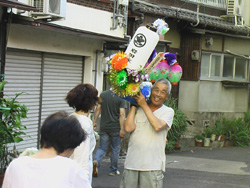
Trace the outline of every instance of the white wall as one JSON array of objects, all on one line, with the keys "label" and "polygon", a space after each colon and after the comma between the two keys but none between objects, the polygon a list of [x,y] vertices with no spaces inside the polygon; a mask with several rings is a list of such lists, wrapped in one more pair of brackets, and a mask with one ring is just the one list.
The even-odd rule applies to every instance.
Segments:
[{"label": "white wall", "polygon": [[180,81],[179,86],[179,106],[180,110],[188,112],[230,112],[237,113],[246,112],[248,109],[248,92],[247,88],[225,88],[221,82],[213,81]]},{"label": "white wall", "polygon": [[[58,25],[81,30],[102,34],[115,37],[124,38],[124,28],[117,27],[117,29],[113,30],[109,29],[112,27],[112,19],[113,13],[106,11],[86,7],[79,5],[78,5],[71,3],[67,3],[66,8],[66,16],[65,20],[61,20],[52,22],[50,22]],[[31,5],[31,0],[19,0],[20,2]],[[22,15],[26,16],[30,16],[28,12],[26,12]]]},{"label": "white wall", "polygon": [[73,55],[90,56],[94,56],[93,52],[97,50],[102,50],[103,41],[92,38],[88,38],[70,34],[62,33],[55,31],[47,30],[42,28],[20,25],[14,24],[10,24],[12,25],[8,26],[10,30],[8,36],[8,41],[7,46],[9,47],[23,49],[39,51],[48,52],[60,53]]},{"label": "white wall", "polygon": [[221,82],[209,81],[200,81],[199,88],[199,99],[198,97],[199,102],[199,106],[198,110],[201,112],[234,112],[235,100],[235,89],[226,89],[222,86]]},{"label": "white wall", "polygon": [[178,96],[179,104],[179,109],[183,111],[189,111],[193,112],[198,111],[198,104],[199,86],[198,88],[199,84],[198,82],[181,80],[179,83],[179,98]]},{"label": "white wall", "polygon": [[124,30],[124,28],[120,28],[119,25],[116,30],[109,30],[112,26],[112,20],[111,18],[113,14],[109,12],[91,8],[85,7],[70,3],[67,3],[66,14],[66,19],[63,21],[51,22],[60,25],[82,30],[89,31],[97,33],[116,37],[120,37],[123,38]]},{"label": "white wall", "polygon": [[250,55],[250,40],[248,39],[242,39],[229,37],[225,37],[224,50],[224,51],[229,50],[232,52],[237,53],[243,55]]},{"label": "white wall", "polygon": [[242,13],[243,18],[245,23],[245,25],[250,26],[250,16],[249,12],[250,6],[250,1],[248,0],[243,0],[241,1],[245,3],[242,5],[245,5],[241,8],[243,8]]},{"label": "white wall", "polygon": [[221,82],[211,81],[188,81],[182,80],[179,84],[179,99],[178,105],[179,109],[185,113],[189,121],[187,134],[184,136],[187,138],[192,137],[196,134],[200,133],[204,128],[204,121],[208,121],[211,126],[215,126],[216,121],[224,118],[231,119],[236,118],[243,117],[244,113],[248,110],[248,98],[249,92],[247,88],[225,88]]},{"label": "white wall", "polygon": [[[95,68],[96,51],[98,50],[101,51],[103,46],[103,41],[92,38],[86,38],[86,37],[51,31],[37,27],[26,26],[22,25],[11,24],[9,27],[9,33],[7,41],[7,47],[12,48],[24,50],[28,50],[42,52],[43,52],[72,55],[85,56],[84,81],[85,83],[89,83],[94,84],[95,76],[93,71]],[[102,87],[103,73],[101,72],[99,63],[100,63],[101,58],[98,58],[98,71],[97,78],[98,84],[97,89],[101,91]]]}]

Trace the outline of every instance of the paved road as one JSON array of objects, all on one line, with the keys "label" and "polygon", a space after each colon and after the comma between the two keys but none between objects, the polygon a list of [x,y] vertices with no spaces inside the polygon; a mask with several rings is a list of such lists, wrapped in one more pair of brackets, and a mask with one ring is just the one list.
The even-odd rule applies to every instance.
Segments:
[{"label": "paved road", "polygon": [[[164,188],[233,188],[250,188],[250,147],[243,148],[237,147],[213,148],[213,149],[201,147],[194,147],[192,148],[186,148],[176,152],[167,154],[167,164],[164,181]],[[93,178],[93,188],[118,188],[121,179],[121,175],[114,177],[108,176],[109,163],[109,159],[105,158],[99,171],[99,175],[97,178]],[[123,171],[124,157],[121,157],[119,161],[119,169],[122,174]]]}]

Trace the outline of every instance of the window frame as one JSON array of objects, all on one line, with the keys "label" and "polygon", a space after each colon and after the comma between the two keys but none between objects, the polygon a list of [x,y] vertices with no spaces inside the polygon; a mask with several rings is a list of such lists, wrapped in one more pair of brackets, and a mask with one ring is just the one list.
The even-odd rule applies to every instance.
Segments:
[{"label": "window frame", "polygon": [[[235,76],[234,80],[238,81],[242,81],[245,80],[243,81],[247,80],[248,81],[249,80],[248,75],[249,70],[248,72],[249,69],[247,69],[249,66],[249,59],[245,65],[244,69],[245,79],[243,78],[237,78],[236,75],[237,77],[236,72],[237,58],[240,59],[245,59],[243,58],[236,57],[235,60],[236,58],[235,65]],[[238,63],[239,65],[239,62]]]},{"label": "window frame", "polygon": [[[242,57],[234,55],[221,53],[211,52],[206,51],[202,51],[201,63],[200,68],[200,80],[204,80],[219,81],[227,80],[230,81],[245,82],[249,82],[249,72],[250,66],[249,59]],[[225,77],[223,76],[224,70],[225,61],[224,60],[225,57],[232,57],[233,59],[233,67],[232,78]],[[244,59],[245,61],[245,69],[244,74],[245,76],[246,77],[241,79],[236,77],[236,71],[237,59]],[[212,58],[214,56],[219,56],[221,60],[220,63],[220,71],[219,76],[211,76],[212,74],[212,63],[213,65]],[[202,58],[205,55],[209,56],[208,75],[209,76],[206,76],[202,75]]]}]

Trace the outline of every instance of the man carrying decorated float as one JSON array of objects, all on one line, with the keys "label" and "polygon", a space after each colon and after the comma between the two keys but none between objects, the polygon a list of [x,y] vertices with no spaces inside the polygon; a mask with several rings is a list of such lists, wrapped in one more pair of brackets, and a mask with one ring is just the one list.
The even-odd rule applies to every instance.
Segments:
[{"label": "man carrying decorated float", "polygon": [[120,184],[120,188],[159,188],[163,187],[163,182],[165,167],[165,146],[168,129],[170,129],[173,121],[174,113],[173,109],[164,105],[171,92],[171,84],[177,84],[181,77],[182,73],[182,69],[177,63],[175,54],[159,52],[158,55],[154,49],[158,42],[159,36],[165,34],[169,29],[165,21],[158,19],[152,24],[139,27],[133,37],[125,53],[120,52],[114,55],[110,61],[109,77],[112,87],[113,92],[127,101],[131,102],[131,107],[125,123],[125,131],[131,133],[124,168],[123,176]]},{"label": "man carrying decorated float", "polygon": [[125,132],[131,133],[124,167],[124,171],[121,183],[119,188],[145,188],[143,187],[152,188],[162,188],[165,169],[165,148],[167,133],[171,127],[174,115],[174,111],[172,108],[168,107],[163,104],[170,94],[171,88],[170,82],[166,79],[160,78],[153,85],[149,103],[148,104],[141,92],[134,97],[138,105],[133,104],[125,122]]}]

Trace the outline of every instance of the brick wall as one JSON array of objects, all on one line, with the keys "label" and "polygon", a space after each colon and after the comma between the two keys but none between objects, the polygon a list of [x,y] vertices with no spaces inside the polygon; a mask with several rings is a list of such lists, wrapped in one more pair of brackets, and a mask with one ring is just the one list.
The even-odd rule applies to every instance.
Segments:
[{"label": "brick wall", "polygon": [[110,12],[114,12],[113,11],[114,2],[113,2],[109,0],[67,0],[67,2],[83,6],[97,9],[106,11]]}]

